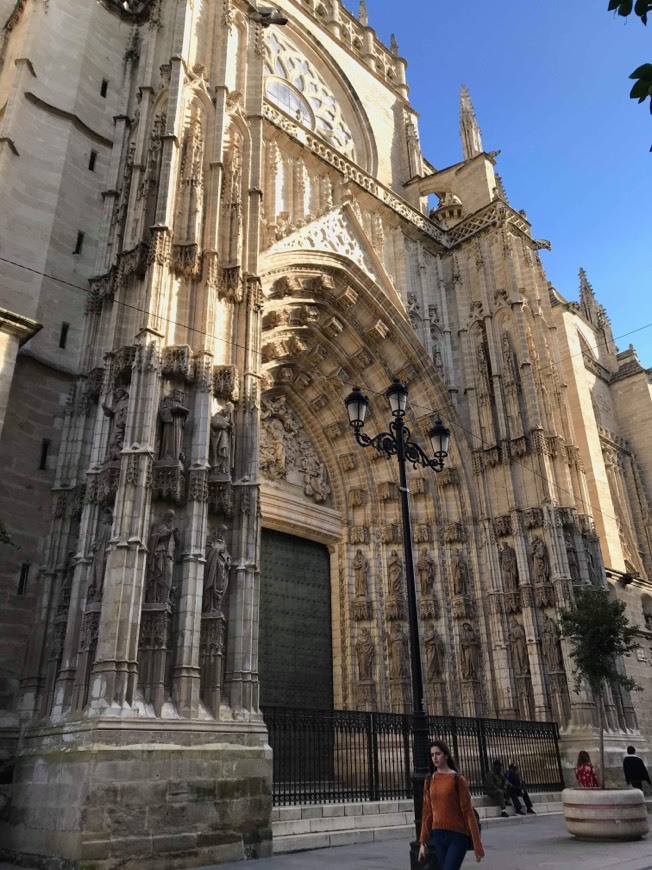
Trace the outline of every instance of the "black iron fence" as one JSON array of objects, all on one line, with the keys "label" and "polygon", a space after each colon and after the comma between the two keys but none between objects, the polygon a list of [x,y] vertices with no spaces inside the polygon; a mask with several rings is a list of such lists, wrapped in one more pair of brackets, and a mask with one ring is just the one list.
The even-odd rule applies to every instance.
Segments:
[{"label": "black iron fence", "polygon": [[[410,716],[405,714],[310,710],[264,706],[263,713],[273,751],[273,793],[275,805],[313,804],[410,798],[411,743]],[[430,739],[441,739],[449,745],[473,793],[482,793],[484,774],[494,759],[499,758],[505,766],[512,761],[518,762],[522,778],[531,792],[554,791],[563,789],[563,777],[558,743],[559,735],[556,723],[441,716],[430,716],[429,724]]]}]

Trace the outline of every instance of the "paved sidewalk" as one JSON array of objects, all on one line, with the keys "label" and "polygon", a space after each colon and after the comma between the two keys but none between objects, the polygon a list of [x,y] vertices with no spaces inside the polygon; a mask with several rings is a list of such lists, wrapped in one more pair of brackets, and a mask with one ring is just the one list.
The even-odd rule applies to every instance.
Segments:
[{"label": "paved sidewalk", "polygon": [[[566,832],[562,815],[545,818],[530,817],[517,824],[509,823],[489,827],[482,832],[486,856],[479,866],[483,870],[522,870],[526,868],[552,870],[652,870],[652,833],[641,840],[631,843],[594,843],[577,841]],[[339,847],[285,855],[244,864],[240,863],[221,865],[209,870],[241,870],[245,867],[255,870],[354,870],[409,870],[408,843],[404,839],[345,847]],[[473,855],[469,852],[464,867],[468,869],[477,866]]]}]

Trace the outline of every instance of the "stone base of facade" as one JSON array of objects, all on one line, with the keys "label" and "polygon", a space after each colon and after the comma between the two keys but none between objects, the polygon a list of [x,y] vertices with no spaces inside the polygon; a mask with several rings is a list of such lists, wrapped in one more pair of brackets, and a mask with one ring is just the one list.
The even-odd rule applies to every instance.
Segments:
[{"label": "stone base of facade", "polygon": [[0,822],[0,857],[36,867],[64,870],[111,870],[115,868],[151,870],[192,867],[271,855],[271,787],[272,765],[266,730],[262,723],[221,723],[180,720],[149,721],[102,719],[33,730],[27,735],[17,762],[11,798]]}]

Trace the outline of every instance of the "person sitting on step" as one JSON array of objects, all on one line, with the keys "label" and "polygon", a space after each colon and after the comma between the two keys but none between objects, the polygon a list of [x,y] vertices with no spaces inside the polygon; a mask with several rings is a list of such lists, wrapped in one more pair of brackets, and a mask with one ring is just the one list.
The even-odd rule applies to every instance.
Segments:
[{"label": "person sitting on step", "polygon": [[527,814],[535,814],[531,800],[524,783],[520,775],[518,765],[513,761],[509,766],[506,779],[510,787],[510,796],[514,806],[517,815],[526,815],[521,804],[520,798],[522,798],[525,804]]},{"label": "person sitting on step", "polygon": [[486,771],[484,786],[485,794],[489,796],[496,804],[500,806],[502,817],[508,817],[506,810],[506,802],[510,795],[510,786],[506,778],[502,772],[502,762],[497,758],[493,763],[491,769]]}]

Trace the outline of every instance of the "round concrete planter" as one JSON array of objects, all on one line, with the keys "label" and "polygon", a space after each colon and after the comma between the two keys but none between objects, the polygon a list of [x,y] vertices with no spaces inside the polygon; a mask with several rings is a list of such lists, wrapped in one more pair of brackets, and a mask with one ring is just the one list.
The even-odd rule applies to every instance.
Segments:
[{"label": "round concrete planter", "polygon": [[649,832],[647,809],[642,791],[638,789],[587,789],[567,788],[562,793],[563,808],[567,831],[578,839],[603,840],[637,840]]}]

